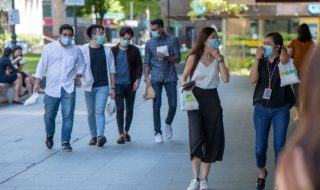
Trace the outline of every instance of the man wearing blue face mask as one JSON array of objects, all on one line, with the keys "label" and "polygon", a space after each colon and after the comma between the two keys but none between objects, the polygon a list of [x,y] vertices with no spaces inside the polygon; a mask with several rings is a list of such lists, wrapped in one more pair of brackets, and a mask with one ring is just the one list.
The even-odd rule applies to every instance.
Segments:
[{"label": "man wearing blue face mask", "polygon": [[74,32],[72,26],[65,24],[59,28],[60,37],[59,40],[51,43],[47,45],[42,53],[41,57],[37,66],[35,77],[34,92],[41,92],[40,83],[41,79],[46,75],[46,82],[44,102],[45,106],[44,107],[45,111],[44,118],[46,130],[46,145],[49,150],[53,147],[53,139],[55,131],[55,119],[60,105],[61,103],[61,111],[63,119],[62,124],[62,130],[61,139],[63,151],[69,152],[73,150],[70,145],[70,139],[73,126],[75,103],[75,82],[80,79],[86,69],[86,65],[81,51],[77,46],[72,44],[72,39]]},{"label": "man wearing blue face mask", "polygon": [[[116,96],[115,96],[117,111],[116,117],[120,136],[116,143],[123,144],[126,142],[130,142],[131,138],[129,134],[128,135],[133,116],[133,110],[135,98],[136,90],[138,89],[142,72],[142,62],[140,52],[138,48],[130,43],[131,40],[134,35],[132,28],[128,27],[122,27],[119,32],[120,39],[120,43],[111,48],[114,55],[116,70],[116,81],[115,79],[116,87]],[[124,118],[124,110],[126,110],[126,114]]]},{"label": "man wearing blue face mask", "polygon": [[[145,51],[145,55],[144,72],[145,82],[150,84],[151,83],[156,93],[155,97],[153,100],[153,117],[154,121],[155,141],[157,143],[162,143],[163,141],[161,127],[161,123],[160,112],[162,92],[163,87],[165,88],[167,95],[168,99],[169,109],[167,116],[165,120],[165,136],[169,141],[172,137],[172,123],[176,112],[177,102],[177,81],[178,79],[174,63],[179,63],[181,58],[178,40],[175,36],[167,35],[164,31],[164,25],[162,19],[156,19],[151,22],[151,31],[152,39],[146,42]],[[151,74],[151,78],[149,78],[149,74]]]},{"label": "man wearing blue face mask", "polygon": [[104,135],[105,129],[105,110],[107,99],[109,94],[113,100],[115,93],[115,71],[114,58],[110,48],[104,45],[105,39],[105,35],[103,25],[93,24],[87,30],[87,35],[90,39],[89,43],[83,45],[81,49],[84,56],[87,67],[85,74],[81,81],[82,86],[85,90],[85,100],[86,102],[88,115],[87,116],[89,128],[91,135],[91,140],[89,141],[89,145],[97,145],[101,148],[108,141]]}]

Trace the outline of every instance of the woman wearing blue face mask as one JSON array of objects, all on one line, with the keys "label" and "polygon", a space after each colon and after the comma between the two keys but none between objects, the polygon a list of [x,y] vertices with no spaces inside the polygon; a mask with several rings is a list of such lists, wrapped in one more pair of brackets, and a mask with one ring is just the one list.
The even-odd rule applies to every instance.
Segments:
[{"label": "woman wearing blue face mask", "polygon": [[280,87],[280,78],[278,64],[283,63],[287,63],[289,59],[286,49],[283,46],[283,37],[277,32],[273,32],[266,35],[264,39],[264,45],[259,47],[258,47],[255,58],[249,78],[251,83],[256,84],[253,97],[254,111],[254,116],[253,116],[256,135],[255,147],[255,151],[258,170],[258,178],[256,184],[257,189],[264,189],[267,175],[266,162],[268,143],[268,138],[271,125],[273,126],[275,161],[276,163],[279,154],[286,141],[286,136],[290,115],[289,109],[295,104],[295,98],[291,89],[290,86]]},{"label": "woman wearing blue face mask", "polygon": [[[225,141],[222,110],[218,93],[217,88],[219,84],[220,77],[226,84],[229,80],[229,73],[225,65],[224,60],[218,49],[220,44],[217,33],[212,27],[204,27],[198,35],[196,42],[187,59],[185,69],[182,75],[181,82],[182,84],[186,82],[188,78],[195,82],[195,86],[192,90],[199,104],[199,110],[188,111],[189,135],[190,156],[192,164],[193,173],[193,177],[187,190],[208,190],[209,186],[207,180],[212,162],[222,161]],[[201,179],[200,176],[200,165],[202,169]]]}]

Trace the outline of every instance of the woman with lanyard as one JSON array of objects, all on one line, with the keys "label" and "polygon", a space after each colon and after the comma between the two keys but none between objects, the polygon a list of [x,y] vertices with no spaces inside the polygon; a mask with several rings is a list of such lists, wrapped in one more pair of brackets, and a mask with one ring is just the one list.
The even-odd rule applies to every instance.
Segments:
[{"label": "woman with lanyard", "polygon": [[278,64],[287,63],[289,59],[286,49],[283,46],[283,37],[277,32],[273,32],[266,35],[264,39],[264,46],[259,47],[256,53],[254,63],[249,78],[251,83],[256,84],[253,97],[254,111],[253,117],[256,136],[255,146],[256,162],[258,169],[258,179],[256,183],[257,189],[264,189],[267,175],[266,164],[269,132],[272,124],[273,128],[275,160],[276,163],[278,156],[286,141],[286,135],[290,117],[290,109],[295,103],[295,98],[290,86],[280,87],[280,76],[278,66]]}]

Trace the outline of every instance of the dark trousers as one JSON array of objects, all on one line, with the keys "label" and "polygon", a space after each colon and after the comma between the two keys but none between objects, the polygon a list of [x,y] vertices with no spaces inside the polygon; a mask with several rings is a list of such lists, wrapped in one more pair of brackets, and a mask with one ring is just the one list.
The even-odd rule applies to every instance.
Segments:
[{"label": "dark trousers", "polygon": [[160,112],[162,95],[162,91],[163,87],[165,88],[168,100],[169,108],[169,110],[165,121],[167,125],[168,124],[172,124],[176,111],[177,103],[177,83],[176,81],[170,82],[154,82],[153,80],[152,84],[152,88],[153,87],[156,93],[156,95],[154,99],[153,100],[153,110],[154,128],[155,134],[160,133],[158,134],[162,134],[161,127],[161,121]]},{"label": "dark trousers", "polygon": [[223,111],[221,106],[219,97],[218,93],[216,89],[203,89],[196,87],[193,90],[194,95],[199,103],[199,110],[188,111],[189,135],[190,156],[192,161],[194,156],[202,160],[202,162],[208,163],[212,163],[216,161],[222,161],[224,152],[225,142],[224,130],[223,121]]},{"label": "dark trousers", "polygon": [[133,91],[133,87],[130,83],[130,85],[122,84],[116,84],[116,93],[115,100],[117,111],[116,115],[117,123],[120,135],[124,133],[124,110],[126,110],[125,123],[125,131],[127,132],[129,131],[133,116],[133,110],[135,98],[136,91]]}]

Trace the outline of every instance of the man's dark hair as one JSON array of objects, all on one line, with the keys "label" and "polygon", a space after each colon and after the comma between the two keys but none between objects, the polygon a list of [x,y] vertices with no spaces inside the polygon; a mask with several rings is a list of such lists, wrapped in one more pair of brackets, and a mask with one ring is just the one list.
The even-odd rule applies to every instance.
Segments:
[{"label": "man's dark hair", "polygon": [[17,50],[23,50],[21,46],[17,46],[14,48],[14,52]]},{"label": "man's dark hair", "polygon": [[134,35],[133,29],[130,27],[122,27],[119,32],[119,36],[122,37],[126,35],[124,34],[128,34],[131,35],[132,38]]},{"label": "man's dark hair", "polygon": [[72,31],[72,34],[74,34],[74,30],[72,26],[68,24],[64,24],[62,25],[61,25],[59,29],[59,33],[62,34],[63,30],[68,30]]},{"label": "man's dark hair", "polygon": [[152,26],[153,25],[157,25],[161,27],[162,29],[164,27],[164,23],[163,20],[158,18],[159,19],[155,19],[150,22]]},{"label": "man's dark hair", "polygon": [[4,48],[4,50],[3,55],[9,57],[11,55],[12,51],[12,49],[8,47],[6,48]]},{"label": "man's dark hair", "polygon": [[98,24],[94,24],[90,25],[87,29],[87,33],[86,31],[88,37],[91,39],[92,39],[92,34],[98,29],[102,29],[104,32],[104,27],[102,25]]}]

